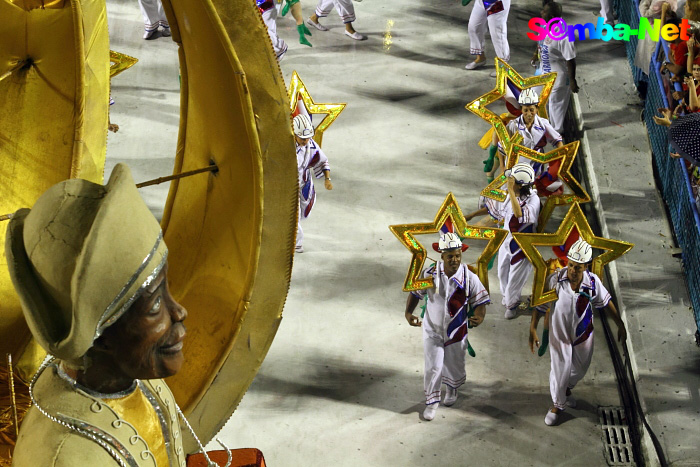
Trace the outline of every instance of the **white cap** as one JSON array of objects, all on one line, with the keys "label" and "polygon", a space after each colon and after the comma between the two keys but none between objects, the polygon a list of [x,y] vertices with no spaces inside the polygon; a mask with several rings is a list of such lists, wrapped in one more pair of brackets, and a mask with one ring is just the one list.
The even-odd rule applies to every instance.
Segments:
[{"label": "white cap", "polygon": [[463,243],[459,237],[456,233],[449,232],[440,236],[439,243],[439,251],[449,250],[463,247]]},{"label": "white cap", "polygon": [[533,168],[529,164],[525,163],[519,163],[514,165],[511,169],[507,169],[504,173],[505,176],[508,177],[512,175],[515,179],[516,183],[520,185],[530,185],[534,183],[535,179],[535,173]]},{"label": "white cap", "polygon": [[534,88],[525,88],[521,93],[518,99],[518,103],[521,105],[539,105],[539,97],[537,93]]},{"label": "white cap", "polygon": [[308,116],[303,114],[299,114],[293,118],[293,131],[298,137],[306,139],[314,137],[314,128],[312,122]]},{"label": "white cap", "polygon": [[587,263],[591,261],[592,255],[592,248],[584,239],[579,239],[571,246],[567,254],[567,258],[571,261],[579,263]]}]

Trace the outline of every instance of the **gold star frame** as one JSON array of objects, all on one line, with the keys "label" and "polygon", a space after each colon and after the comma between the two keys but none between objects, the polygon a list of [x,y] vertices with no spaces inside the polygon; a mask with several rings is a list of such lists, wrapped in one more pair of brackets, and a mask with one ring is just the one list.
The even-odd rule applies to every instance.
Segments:
[{"label": "gold star frame", "polygon": [[134,65],[138,62],[138,59],[127,55],[122,53],[117,52],[110,50],[110,79],[116,76]]},{"label": "gold star frame", "polygon": [[524,78],[520,75],[507,63],[496,57],[495,62],[497,72],[496,87],[492,90],[466,105],[466,109],[472,112],[492,125],[507,155],[515,144],[521,142],[522,136],[518,134],[510,136],[505,123],[500,116],[486,107],[492,103],[506,96],[507,80],[511,81],[521,91],[530,87],[542,86],[539,100],[538,113],[542,118],[547,118],[546,105],[556,79],[556,73],[549,73],[529,78]]},{"label": "gold star frame", "polygon": [[[538,220],[538,232],[543,232],[546,224],[555,208],[559,206],[570,205],[574,203],[585,203],[591,200],[589,195],[570,172],[578,151],[579,141],[574,141],[563,146],[552,150],[546,153],[542,153],[518,144],[514,145],[505,162],[505,167],[509,169],[519,162],[521,157],[543,164],[550,163],[562,159],[558,176],[565,186],[569,188],[570,193],[563,193],[559,195],[552,195],[548,197],[540,213]],[[496,178],[481,192],[482,196],[494,199],[498,201],[504,201],[507,195],[506,191],[500,188],[506,183],[506,177],[502,174]]]},{"label": "gold star frame", "polygon": [[412,257],[403,288],[406,292],[430,288],[434,286],[432,278],[423,279],[421,275],[427,254],[426,250],[414,235],[419,234],[431,234],[438,233],[449,217],[454,227],[454,232],[464,239],[475,239],[488,240],[488,243],[478,258],[477,263],[476,273],[485,288],[489,291],[488,278],[488,264],[506,237],[508,233],[505,229],[480,227],[468,224],[453,194],[449,192],[437,213],[433,222],[395,225],[388,227],[404,246],[412,253]]},{"label": "gold star frame", "polygon": [[557,296],[554,290],[544,291],[548,270],[547,264],[536,246],[548,246],[552,247],[564,245],[573,228],[577,228],[580,236],[594,248],[608,251],[593,259],[590,269],[594,274],[601,276],[604,265],[620,257],[629,251],[635,245],[627,242],[599,237],[594,234],[578,203],[573,203],[566,216],[560,225],[556,233],[513,233],[513,237],[535,269],[531,302],[531,306],[536,306],[556,300]]},{"label": "gold star frame", "polygon": [[314,139],[321,147],[324,132],[335,120],[346,107],[347,103],[315,103],[308,90],[296,71],[294,71],[291,80],[288,93],[290,104],[290,113],[293,113],[296,109],[299,97],[301,98],[309,114],[325,114],[325,116],[315,129]]}]

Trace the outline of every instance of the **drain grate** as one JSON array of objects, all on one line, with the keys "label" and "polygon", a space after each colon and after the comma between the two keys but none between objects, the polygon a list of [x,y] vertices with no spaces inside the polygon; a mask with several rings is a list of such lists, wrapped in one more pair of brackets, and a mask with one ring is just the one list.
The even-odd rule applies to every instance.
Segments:
[{"label": "drain grate", "polygon": [[608,465],[615,466],[632,466],[636,465],[634,461],[631,439],[630,440],[628,425],[623,407],[598,407],[598,413],[600,422],[603,432],[603,439],[605,446],[605,451]]}]

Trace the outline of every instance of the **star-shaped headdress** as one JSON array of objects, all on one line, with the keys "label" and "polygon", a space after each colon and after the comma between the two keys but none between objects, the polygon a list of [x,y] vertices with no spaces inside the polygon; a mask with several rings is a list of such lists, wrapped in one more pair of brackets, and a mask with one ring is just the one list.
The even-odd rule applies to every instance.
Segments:
[{"label": "star-shaped headdress", "polygon": [[501,116],[486,107],[499,99],[507,97],[508,93],[518,94],[527,88],[541,86],[539,106],[539,115],[546,118],[546,104],[556,79],[556,73],[549,73],[529,78],[524,78],[515,71],[508,63],[496,57],[495,61],[497,73],[496,82],[496,87],[492,90],[467,104],[466,108],[492,125],[496,132],[506,154],[510,152],[513,145],[519,142],[522,137],[518,134],[510,137],[507,130],[506,125]]},{"label": "star-shaped headdress", "polygon": [[404,291],[412,291],[430,288],[434,286],[432,278],[422,279],[421,274],[427,254],[426,248],[415,238],[415,234],[432,234],[440,232],[443,226],[447,225],[463,239],[476,239],[489,240],[477,261],[476,273],[484,286],[488,291],[488,264],[509,232],[503,229],[479,227],[468,224],[453,194],[449,192],[432,222],[396,225],[388,226],[403,245],[412,253],[412,257],[403,288]]},{"label": "star-shaped headdress", "polygon": [[[299,113],[304,113],[312,115],[319,114],[325,115],[319,124],[315,126],[315,132],[314,139],[321,147],[324,132],[335,120],[346,107],[347,103],[316,103],[313,99],[296,71],[294,71],[291,80],[288,93],[290,104],[290,111],[292,115]],[[303,108],[299,108],[299,101],[303,103]]]},{"label": "star-shaped headdress", "polygon": [[620,257],[631,249],[635,244],[596,236],[593,232],[582,210],[578,203],[573,203],[564,219],[555,233],[513,233],[513,237],[535,269],[531,306],[537,306],[555,300],[557,296],[554,290],[545,291],[547,273],[547,264],[536,246],[544,246],[557,247],[565,244],[572,230],[576,227],[581,237],[594,248],[606,250],[604,253],[594,258],[591,264],[591,271],[599,277],[602,273],[604,265]]}]

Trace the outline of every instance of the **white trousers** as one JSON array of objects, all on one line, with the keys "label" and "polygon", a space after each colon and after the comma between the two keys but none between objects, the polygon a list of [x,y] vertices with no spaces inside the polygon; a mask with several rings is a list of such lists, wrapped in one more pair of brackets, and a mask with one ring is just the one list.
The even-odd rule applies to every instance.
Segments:
[{"label": "white trousers", "polygon": [[563,411],[566,407],[566,389],[573,389],[586,373],[591,363],[593,352],[593,334],[590,335],[587,340],[573,347],[568,339],[562,341],[556,337],[556,330],[550,329],[551,337],[549,345],[549,349],[551,360],[550,383],[550,392],[554,406]]},{"label": "white trousers", "polygon": [[268,30],[268,34],[271,40],[273,48],[278,60],[283,56],[287,49],[287,44],[278,36],[276,31],[277,9],[274,7],[262,13],[263,20]]},{"label": "white trousers", "polygon": [[303,240],[304,236],[303,231],[301,224],[303,218],[304,218],[302,214],[302,208],[299,209],[298,225],[296,239],[296,243],[295,247],[298,248],[303,246]]},{"label": "white trousers", "polygon": [[614,23],[614,12],[612,4],[612,0],[600,0],[601,8],[600,12],[600,16],[604,19],[605,23],[610,23],[610,24]]},{"label": "white trousers", "polygon": [[571,93],[568,74],[564,71],[556,70],[552,70],[557,72],[557,77],[548,101],[547,108],[550,123],[558,133],[563,133],[564,122],[569,103]]},{"label": "white trousers", "polygon": [[320,17],[324,17],[328,16],[332,9],[335,7],[344,24],[345,23],[350,23],[355,21],[356,19],[354,8],[352,0],[320,0],[315,11],[316,16]]},{"label": "white trousers", "polygon": [[468,25],[468,31],[470,39],[470,55],[479,55],[484,53],[484,49],[485,37],[487,26],[490,33],[492,42],[497,56],[507,62],[510,58],[510,52],[507,35],[507,22],[510,5],[510,0],[502,0],[504,10],[500,12],[488,16],[483,4],[483,0],[476,0],[471,13]]},{"label": "white trousers", "polygon": [[169,26],[160,0],[139,0],[138,2],[141,10],[146,31],[152,31],[158,28],[158,25]]},{"label": "white trousers", "polygon": [[434,333],[430,333],[424,329],[423,333],[425,365],[424,372],[424,388],[427,405],[441,402],[441,383],[456,389],[463,385],[466,379],[465,359],[468,343],[468,338],[444,347],[444,338]]},{"label": "white trousers", "polygon": [[502,245],[498,254],[498,277],[501,292],[506,308],[512,309],[518,306],[521,300],[521,292],[523,287],[527,281],[532,270],[532,264],[525,258],[513,265],[509,264],[514,255],[509,251],[510,240],[507,239]]}]

